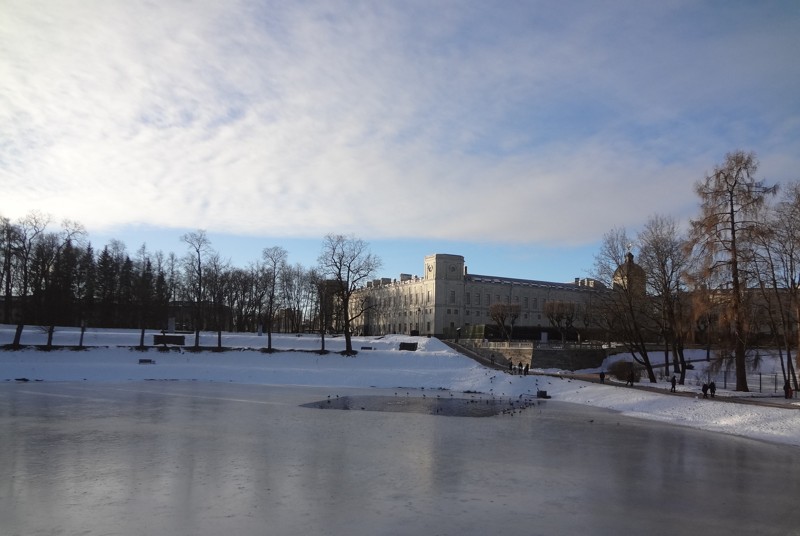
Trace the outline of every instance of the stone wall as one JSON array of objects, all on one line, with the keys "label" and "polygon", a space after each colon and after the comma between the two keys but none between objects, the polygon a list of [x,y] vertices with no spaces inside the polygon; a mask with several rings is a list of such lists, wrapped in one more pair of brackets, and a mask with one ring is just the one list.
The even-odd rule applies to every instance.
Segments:
[{"label": "stone wall", "polygon": [[599,368],[606,357],[606,352],[602,349],[587,350],[571,349],[534,349],[532,368],[545,369],[551,368],[572,371],[590,368]]},{"label": "stone wall", "polygon": [[[545,369],[577,370],[600,367],[607,355],[606,350],[600,349],[545,349],[535,348],[531,357],[531,349],[510,349],[504,348],[496,349],[468,347],[469,351],[488,361],[494,356],[494,363],[500,367],[506,367],[511,360],[515,366],[521,362],[523,366],[527,364],[532,368]],[[467,348],[459,346],[462,351]]]}]

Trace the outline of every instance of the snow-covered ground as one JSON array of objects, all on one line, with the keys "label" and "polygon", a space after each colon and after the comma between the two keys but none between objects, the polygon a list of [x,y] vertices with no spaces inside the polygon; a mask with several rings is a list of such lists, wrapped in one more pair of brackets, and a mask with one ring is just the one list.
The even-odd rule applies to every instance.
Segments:
[{"label": "snow-covered ground", "polygon": [[[444,389],[456,392],[476,392],[515,398],[544,390],[555,400],[616,410],[626,415],[774,442],[800,446],[800,401],[775,398],[783,407],[733,403],[725,401],[740,394],[718,388],[716,399],[670,395],[667,379],[657,385],[663,392],[629,388],[610,379],[601,384],[568,378],[557,371],[534,371],[530,376],[514,376],[484,367],[452,350],[437,339],[404,336],[358,337],[352,341],[358,356],[346,357],[336,353],[344,349],[343,338],[326,338],[325,348],[333,353],[322,355],[311,351],[320,349],[320,337],[313,335],[295,336],[273,335],[274,354],[257,350],[266,346],[266,337],[252,334],[222,334],[226,352],[140,351],[128,348],[139,344],[139,332],[130,330],[87,330],[83,342],[89,349],[44,351],[29,348],[18,351],[0,351],[0,382],[12,382],[23,378],[32,381],[121,381],[174,380],[362,388],[366,387],[417,390]],[[53,345],[78,346],[79,330],[61,327],[54,334]],[[44,344],[48,335],[41,328],[27,327],[22,339],[22,345]],[[704,375],[705,362],[698,362],[685,386],[678,386],[678,390],[699,394],[696,380]],[[14,326],[0,325],[0,346],[13,341]],[[202,333],[201,346],[216,346],[216,333]],[[761,363],[762,371],[774,374],[776,362],[766,357]],[[400,342],[418,342],[417,351],[399,351]],[[145,344],[152,344],[154,332],[148,331]],[[140,364],[139,359],[152,359],[156,364]],[[193,335],[186,335],[187,346],[193,344]],[[655,363],[663,362],[663,356],[652,356]]]}]

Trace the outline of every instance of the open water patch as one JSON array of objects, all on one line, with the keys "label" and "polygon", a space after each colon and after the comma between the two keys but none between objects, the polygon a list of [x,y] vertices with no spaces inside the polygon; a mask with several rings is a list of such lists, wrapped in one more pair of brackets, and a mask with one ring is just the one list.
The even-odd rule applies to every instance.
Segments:
[{"label": "open water patch", "polygon": [[461,398],[433,396],[415,397],[372,395],[335,397],[300,405],[307,408],[324,409],[413,413],[462,417],[488,417],[498,415],[513,415],[536,403],[528,398],[521,398],[517,400],[504,399],[493,397]]}]

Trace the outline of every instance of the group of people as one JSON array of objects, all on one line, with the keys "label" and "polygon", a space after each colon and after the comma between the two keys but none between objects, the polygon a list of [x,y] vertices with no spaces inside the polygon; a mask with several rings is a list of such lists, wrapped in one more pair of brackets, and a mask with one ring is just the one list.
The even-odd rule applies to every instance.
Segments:
[{"label": "group of people", "polygon": [[520,361],[515,367],[513,361],[509,361],[509,372],[513,375],[517,374],[527,376],[529,372],[529,365],[527,364],[523,365]]},{"label": "group of people", "polygon": [[[713,380],[707,383],[703,383],[701,389],[704,398],[715,397],[716,389],[716,385]],[[677,377],[674,374],[671,379],[671,387],[670,392],[676,392]]]},{"label": "group of people", "polygon": [[715,397],[716,385],[714,381],[709,382],[711,383],[703,383],[701,390],[703,394],[703,398],[708,398],[710,393],[710,397],[713,398]]}]

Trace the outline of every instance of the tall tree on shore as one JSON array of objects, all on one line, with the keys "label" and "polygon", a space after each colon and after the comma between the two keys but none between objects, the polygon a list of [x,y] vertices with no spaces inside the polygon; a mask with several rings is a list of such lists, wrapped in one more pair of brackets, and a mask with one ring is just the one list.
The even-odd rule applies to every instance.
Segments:
[{"label": "tall tree on shore", "polygon": [[687,324],[688,306],[688,297],[684,281],[688,263],[685,237],[679,233],[677,223],[673,217],[657,215],[650,218],[638,236],[638,241],[640,245],[639,262],[644,270],[648,290],[652,296],[653,320],[660,326],[665,348],[665,374],[669,374],[669,355],[671,350],[673,358],[673,373],[680,373],[679,382],[682,386],[685,382],[686,366],[683,352],[685,339],[689,329]]},{"label": "tall tree on shore", "polygon": [[[761,241],[756,258],[758,285],[761,296],[759,307],[762,318],[766,318],[781,358],[781,367],[784,381],[792,382],[795,389],[798,387],[796,370],[792,360],[792,354],[800,334],[800,242],[800,182],[793,182],[784,187],[782,199],[769,212],[767,223],[757,238]],[[783,356],[784,351],[786,358],[784,363]]]},{"label": "tall tree on shore", "polygon": [[651,383],[657,382],[648,350],[648,342],[652,341],[658,332],[658,327],[653,318],[652,302],[646,292],[646,282],[644,270],[634,262],[631,250],[633,242],[628,236],[625,229],[615,228],[604,235],[600,251],[595,256],[593,277],[610,288],[610,292],[603,292],[593,295],[591,306],[593,323],[608,333],[609,337],[623,344],[631,354],[632,360],[644,368]]},{"label": "tall tree on shore", "polygon": [[767,198],[777,192],[777,186],[769,186],[755,178],[758,162],[754,153],[737,151],[727,154],[724,163],[718,166],[694,187],[700,201],[700,217],[691,221],[690,242],[694,252],[701,261],[698,277],[702,280],[722,280],[723,288],[717,288],[717,298],[724,301],[729,320],[736,374],[736,391],[749,391],[746,374],[746,361],[748,330],[745,306],[745,294],[748,278],[747,272],[753,261],[753,242],[761,226],[759,216]]},{"label": "tall tree on shore", "polygon": [[219,254],[215,252],[211,252],[208,256],[205,269],[206,273],[205,281],[206,289],[205,294],[211,306],[211,318],[217,333],[217,349],[222,350],[222,332],[227,324],[227,314],[225,310],[226,297],[230,289],[231,273],[229,262],[222,260]]},{"label": "tall tree on shore", "polygon": [[352,341],[352,322],[363,315],[369,306],[369,301],[366,294],[363,299],[354,300],[355,292],[373,278],[382,265],[381,260],[369,251],[367,242],[352,236],[328,234],[323,241],[322,251],[318,259],[321,272],[325,278],[331,281],[336,290],[337,308],[341,316],[346,346],[345,353],[349,355],[353,354]]},{"label": "tall tree on shore", "polygon": [[186,265],[187,282],[195,303],[194,310],[194,322],[195,340],[194,345],[195,349],[199,348],[199,340],[200,332],[203,316],[204,285],[203,272],[205,260],[210,253],[210,239],[208,238],[205,230],[199,230],[187,233],[181,236],[181,241],[188,245],[189,252],[186,258]]},{"label": "tall tree on shore", "polygon": [[268,343],[267,350],[272,352],[272,334],[274,330],[274,323],[277,310],[281,302],[282,294],[280,291],[279,284],[284,271],[287,260],[288,254],[286,250],[280,247],[265,248],[262,252],[262,257],[264,264],[264,272],[266,293],[265,300],[264,320],[267,333],[267,337]]}]

